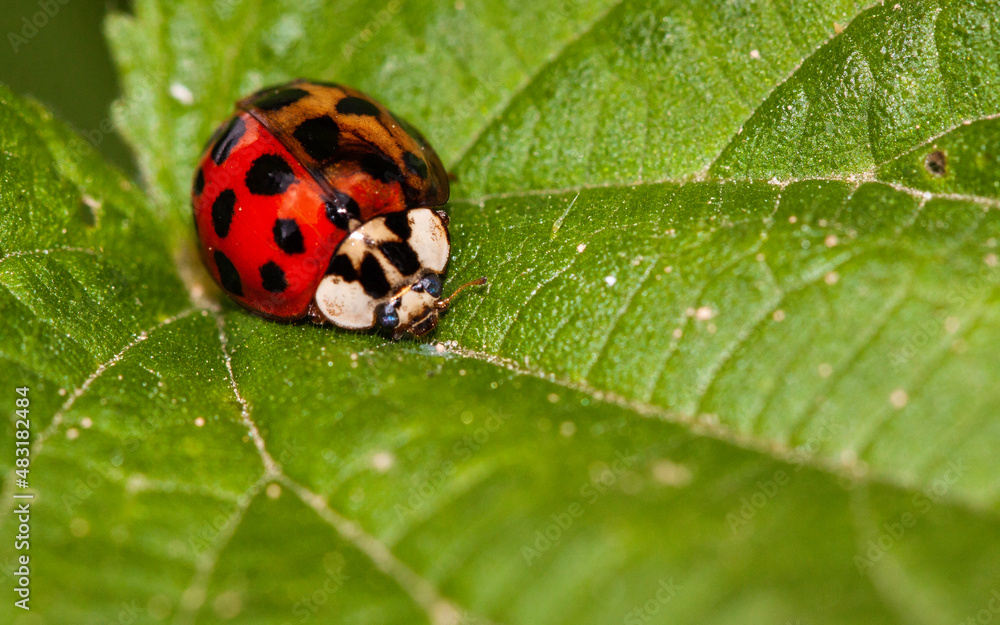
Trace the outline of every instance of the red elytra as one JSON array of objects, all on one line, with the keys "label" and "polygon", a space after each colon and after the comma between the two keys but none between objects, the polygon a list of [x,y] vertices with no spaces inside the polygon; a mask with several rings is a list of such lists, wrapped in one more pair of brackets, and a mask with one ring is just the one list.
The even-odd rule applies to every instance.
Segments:
[{"label": "red elytra", "polygon": [[[200,167],[205,183],[202,192],[194,197],[194,216],[200,239],[203,259],[216,281],[240,304],[265,316],[277,318],[300,318],[306,313],[317,285],[324,273],[330,257],[347,233],[325,217],[326,205],[321,187],[277,140],[247,112],[238,115],[246,129],[221,164],[215,164],[208,149]],[[279,155],[290,166],[294,180],[282,194],[256,196],[246,187],[245,174],[259,157],[266,154]],[[289,253],[279,247],[272,233],[277,219],[294,219],[302,238],[302,252]],[[284,276],[285,288],[276,293],[273,285],[265,286],[261,268],[277,263]],[[236,195],[231,210],[219,196],[230,192]],[[233,265],[231,270],[218,254],[222,254]]]}]

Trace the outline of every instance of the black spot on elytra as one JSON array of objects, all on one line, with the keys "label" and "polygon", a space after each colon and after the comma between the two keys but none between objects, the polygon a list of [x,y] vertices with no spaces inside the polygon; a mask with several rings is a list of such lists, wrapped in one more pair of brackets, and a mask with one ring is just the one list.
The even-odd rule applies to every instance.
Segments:
[{"label": "black spot on elytra", "polygon": [[317,161],[321,162],[336,156],[339,143],[340,129],[336,122],[326,115],[306,120],[299,124],[293,132],[293,137],[300,143],[306,154]]},{"label": "black spot on elytra", "polygon": [[271,111],[280,109],[296,102],[309,95],[308,91],[298,88],[293,87],[278,90],[261,96],[253,101],[253,105],[259,109]]},{"label": "black spot on elytra", "polygon": [[416,272],[420,269],[420,263],[415,252],[407,242],[385,241],[378,246],[380,250],[394,267],[402,274],[406,276],[410,275]]},{"label": "black spot on elytra", "polygon": [[211,212],[213,225],[215,232],[220,238],[224,238],[228,235],[234,213],[236,198],[235,192],[229,188],[221,192],[212,204]]},{"label": "black spot on elytra", "polygon": [[338,206],[333,202],[327,201],[325,205],[327,218],[334,226],[344,231],[348,231],[350,217],[346,210]]},{"label": "black spot on elytra", "polygon": [[213,132],[205,143],[203,144],[201,152],[204,153],[207,151],[214,145],[221,134],[224,127],[224,125],[219,125]]},{"label": "black spot on elytra", "polygon": [[231,119],[222,132],[213,147],[211,153],[211,158],[216,165],[221,165],[228,157],[230,153],[244,135],[246,128],[245,123],[241,116],[237,115]]},{"label": "black spot on elytra", "polygon": [[304,252],[304,243],[303,236],[295,219],[276,219],[272,230],[275,242],[281,250],[288,254],[298,254]]},{"label": "black spot on elytra", "polygon": [[359,277],[348,256],[344,254],[333,255],[330,261],[326,273],[328,275],[338,275],[348,282],[357,281]]},{"label": "black spot on elytra", "polygon": [[360,219],[361,211],[359,204],[349,195],[338,190],[334,190],[333,195],[338,204],[346,209],[348,213],[356,218]]},{"label": "black spot on elytra", "polygon": [[193,195],[200,196],[204,189],[205,181],[203,169],[199,167],[193,184]]},{"label": "black spot on elytra", "polygon": [[390,290],[390,286],[383,270],[380,264],[376,258],[370,254],[366,254],[361,264],[360,271],[360,281],[363,288],[368,295],[375,298],[380,298],[386,296]]},{"label": "black spot on elytra", "polygon": [[284,291],[287,287],[287,282],[284,271],[274,261],[270,261],[259,267],[263,288],[268,291],[274,293],[279,293]]},{"label": "black spot on elytra", "polygon": [[376,153],[371,153],[363,156],[359,159],[359,166],[364,172],[374,179],[386,182],[401,181],[404,177],[397,164],[382,154]]},{"label": "black spot on elytra", "polygon": [[349,222],[351,218],[360,219],[360,208],[356,201],[348,195],[340,191],[334,190],[332,199],[326,202],[326,217],[337,227],[346,231],[349,227]]},{"label": "black spot on elytra", "polygon": [[407,152],[403,154],[403,160],[407,168],[422,179],[426,179],[428,175],[428,168],[426,163],[422,158],[411,152]]},{"label": "black spot on elytra", "polygon": [[946,154],[942,151],[938,150],[928,154],[925,159],[925,168],[933,177],[944,177],[947,172],[947,161]]},{"label": "black spot on elytra", "polygon": [[265,154],[258,157],[249,168],[245,177],[245,183],[250,192],[256,195],[275,195],[283,193],[296,179],[290,165],[281,156],[274,154]]},{"label": "black spot on elytra", "polygon": [[426,148],[428,147],[428,143],[422,134],[417,129],[404,119],[395,116],[396,121],[401,128],[422,147]]},{"label": "black spot on elytra", "polygon": [[243,296],[241,279],[237,270],[233,264],[223,252],[217,249],[214,253],[214,260],[220,276],[220,281],[223,288],[227,291],[234,295]]},{"label": "black spot on elytra", "polygon": [[341,114],[352,115],[357,115],[378,116],[380,113],[380,109],[375,104],[368,100],[362,98],[351,96],[347,96],[339,101],[336,105],[337,112]]},{"label": "black spot on elytra", "polygon": [[396,212],[385,216],[384,221],[386,227],[403,241],[407,241],[411,235],[411,227],[409,223],[407,212]]}]

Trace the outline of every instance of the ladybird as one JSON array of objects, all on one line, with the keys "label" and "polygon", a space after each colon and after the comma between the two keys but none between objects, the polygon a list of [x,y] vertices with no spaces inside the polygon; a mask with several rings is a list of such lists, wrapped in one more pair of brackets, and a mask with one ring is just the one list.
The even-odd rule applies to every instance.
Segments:
[{"label": "ladybird", "polygon": [[[298,80],[258,91],[237,103],[235,113],[216,130],[204,151],[193,181],[192,205],[203,261],[219,286],[245,308],[264,317],[285,321],[306,319],[357,331],[380,327],[397,339],[406,335],[421,336],[433,330],[451,298],[441,300],[443,276],[451,254],[447,214],[439,208],[449,200],[449,180],[440,159],[421,134],[374,99],[354,89],[336,84]],[[485,284],[484,277],[468,284]]]}]

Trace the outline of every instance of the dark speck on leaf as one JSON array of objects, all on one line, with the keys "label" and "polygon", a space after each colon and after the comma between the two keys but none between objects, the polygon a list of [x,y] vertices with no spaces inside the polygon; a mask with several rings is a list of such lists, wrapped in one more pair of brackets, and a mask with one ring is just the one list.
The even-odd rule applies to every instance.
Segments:
[{"label": "dark speck on leaf", "polygon": [[939,150],[928,154],[925,159],[925,168],[933,177],[944,177],[947,172],[947,161],[945,153]]},{"label": "dark speck on leaf", "polygon": [[81,202],[79,216],[84,225],[88,227],[94,227],[96,224],[95,206],[93,201],[88,198],[84,198]]}]

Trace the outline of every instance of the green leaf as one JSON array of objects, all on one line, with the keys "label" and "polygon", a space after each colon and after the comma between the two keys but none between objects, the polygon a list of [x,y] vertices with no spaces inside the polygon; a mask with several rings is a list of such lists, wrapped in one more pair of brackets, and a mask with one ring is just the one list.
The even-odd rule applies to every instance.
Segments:
[{"label": "green leaf", "polygon": [[[998,504],[997,285],[998,22],[1000,9],[984,1],[872,3],[727,2],[541,2],[492,6],[396,1],[382,4],[139,2],[134,17],[115,16],[107,25],[127,92],[114,113],[135,150],[149,187],[140,193],[82,152],[85,145],[24,101],[0,93],[2,159],[3,389],[32,388],[32,607],[49,622],[650,623],[947,623],[992,615],[1000,553]],[[259,320],[220,298],[192,258],[187,191],[200,146],[242,93],[296,76],[336,79],[370,92],[425,132],[457,176],[451,204],[453,253],[449,285],[487,274],[490,286],[457,299],[431,342],[389,343],[377,336]],[[18,489],[6,454],[4,508]],[[15,516],[3,514],[4,537],[16,533]],[[4,565],[16,554],[8,540],[0,552]],[[1,613],[30,621],[7,601]]]}]

